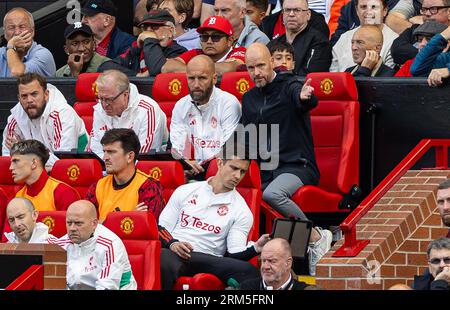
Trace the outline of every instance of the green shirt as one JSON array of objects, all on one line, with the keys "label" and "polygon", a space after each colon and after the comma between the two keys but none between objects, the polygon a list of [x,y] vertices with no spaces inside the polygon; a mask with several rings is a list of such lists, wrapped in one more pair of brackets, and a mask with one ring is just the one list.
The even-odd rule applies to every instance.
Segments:
[{"label": "green shirt", "polygon": [[[88,64],[85,71],[82,70],[80,73],[91,72],[97,72],[98,67],[104,62],[110,60],[109,58],[102,56],[95,52],[94,52],[93,56]],[[67,64],[60,68],[56,71],[55,77],[71,77],[71,72],[70,68],[68,64]]]}]

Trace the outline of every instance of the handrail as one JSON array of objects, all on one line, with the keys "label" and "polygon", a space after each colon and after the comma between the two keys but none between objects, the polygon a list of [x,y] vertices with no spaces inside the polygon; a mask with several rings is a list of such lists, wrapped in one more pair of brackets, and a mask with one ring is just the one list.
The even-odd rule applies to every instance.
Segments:
[{"label": "handrail", "polygon": [[43,290],[44,286],[44,269],[43,265],[32,265],[23,273],[18,277],[10,284],[4,290]]},{"label": "handrail", "polygon": [[436,148],[436,152],[435,157],[436,161],[435,168],[448,169],[448,149],[450,146],[450,139],[423,139],[408,154],[388,175],[360,204],[339,226],[344,234],[344,243],[333,255],[333,257],[353,257],[359,254],[362,250],[369,242],[369,240],[356,240],[356,224],[384,195],[424,154],[432,148]]}]

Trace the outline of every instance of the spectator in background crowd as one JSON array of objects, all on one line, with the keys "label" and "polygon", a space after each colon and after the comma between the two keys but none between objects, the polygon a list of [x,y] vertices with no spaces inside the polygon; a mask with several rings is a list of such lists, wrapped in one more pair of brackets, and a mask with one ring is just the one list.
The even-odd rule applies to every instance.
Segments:
[{"label": "spectator in background crowd", "polygon": [[[386,18],[386,24],[392,29],[396,32],[400,34],[412,26],[422,24],[426,20],[424,15],[422,15],[421,9],[425,2],[422,0],[401,0],[397,1],[392,1],[395,5],[389,10],[389,14]],[[428,6],[429,2],[425,4],[425,8],[430,7]]]},{"label": "spectator in background crowd", "polygon": [[309,286],[306,283],[297,281],[292,274],[292,266],[293,260],[291,248],[289,244],[285,239],[276,238],[267,242],[262,249],[260,257],[261,263],[260,270],[261,276],[258,278],[247,280],[242,283],[239,288],[245,290],[302,290]]},{"label": "spectator in background crowd", "polygon": [[256,24],[254,24],[246,14],[246,0],[215,0],[214,9],[216,16],[221,16],[227,19],[233,27],[233,46],[237,47],[241,46],[247,48],[251,44],[255,42],[266,44],[271,40],[260,30]]},{"label": "spectator in background crowd", "polygon": [[[245,126],[252,124],[257,125],[257,130],[262,131],[265,126],[278,126],[279,138],[277,143],[271,139],[271,135],[260,133],[264,140],[259,142],[256,149],[251,154],[258,154],[258,163],[261,169],[261,184],[263,191],[263,199],[273,208],[286,217],[294,217],[304,220],[308,220],[302,210],[290,199],[294,192],[303,185],[317,184],[319,180],[319,175],[314,152],[309,111],[317,106],[317,99],[313,94],[314,88],[310,86],[311,78],[302,84],[292,72],[281,72],[277,74],[273,71],[273,65],[268,47],[259,43],[255,43],[249,47],[246,53],[247,68],[255,86],[244,94],[242,102],[242,116],[241,123]],[[331,247],[332,235],[330,231],[315,227],[311,233],[311,242],[309,246],[310,274],[315,275],[316,265],[319,260]],[[263,160],[261,154],[265,155]]]},{"label": "spectator in background crowd", "polygon": [[[390,52],[392,43],[398,36],[394,31],[384,24],[384,19],[387,13],[387,4],[386,0],[354,0],[356,6],[357,12],[361,25],[377,25],[383,33],[383,46],[380,55],[385,65],[391,68],[394,68],[394,63]],[[337,72],[343,72],[348,68],[355,65],[355,63],[352,58],[351,47],[351,43],[353,35],[360,27],[357,27],[342,34],[341,36],[333,48],[333,57],[330,71]]]},{"label": "spectator in background crowd", "polygon": [[46,163],[49,158],[49,152],[45,145],[36,140],[24,140],[14,144],[11,149],[11,163],[9,168],[11,172],[14,183],[19,184],[23,184],[23,187],[16,193],[15,197],[24,197],[31,201],[37,211],[47,211],[66,210],[70,204],[81,198],[75,189],[60,181],[48,176],[44,168]]},{"label": "spectator in background crowd", "polygon": [[235,188],[246,174],[250,161],[236,155],[245,154],[239,144],[236,152],[225,150],[217,160],[218,172],[206,181],[187,184],[177,188],[170,198],[159,219],[159,234],[162,245],[161,254],[161,281],[162,289],[171,290],[179,276],[201,273],[211,273],[215,275],[224,283],[232,285],[233,280],[239,283],[248,278],[258,277],[257,269],[247,261],[257,255],[269,238],[268,234],[264,234],[255,242],[247,242],[249,232],[253,225],[253,215],[244,199]]},{"label": "spectator in background crowd", "polygon": [[446,238],[450,238],[450,179],[447,179],[447,180],[441,183],[438,187],[436,195],[437,197],[437,205],[442,221],[442,222],[445,226],[449,228],[449,231]]},{"label": "spectator in background crowd", "polygon": [[[414,32],[422,23],[421,21],[417,21],[418,23],[414,24],[402,32],[397,39],[394,40],[391,49],[391,53],[395,63],[399,65],[403,64],[408,60],[415,58],[418,52],[416,43],[417,38]],[[425,22],[433,20],[450,27],[450,0],[423,0],[422,8],[420,10],[421,15],[420,18]]]},{"label": "spectator in background crowd", "polygon": [[168,138],[167,121],[166,116],[157,103],[151,98],[147,96],[139,94],[137,87],[131,83],[125,74],[116,70],[108,70],[99,75],[96,81],[98,102],[94,107],[93,125],[87,150],[96,153],[101,159],[103,156],[103,148],[101,144],[101,140],[106,131],[115,128],[129,128],[133,129],[139,139],[141,146],[140,152],[145,153],[150,151],[151,149],[161,151],[167,143]]},{"label": "spectator in background crowd", "polygon": [[450,238],[440,238],[435,240],[431,241],[427,249],[428,268],[428,272],[421,276],[415,276],[413,286],[414,290],[450,290]]},{"label": "spectator in background crowd", "polygon": [[233,30],[229,21],[222,17],[218,16],[214,16],[207,19],[197,30],[200,33],[201,49],[190,50],[173,59],[168,59],[162,68],[161,72],[186,72],[186,66],[193,57],[204,54],[210,57],[215,64],[215,70],[217,74],[222,74],[225,72],[233,72],[238,70],[245,62],[245,48],[241,47],[233,48]]},{"label": "spectator in background crowd", "polygon": [[[284,34],[285,34],[285,26],[283,23],[283,12],[281,9],[280,11],[269,15],[264,18],[261,25],[263,32],[272,40],[277,38]],[[310,11],[311,15],[310,19],[307,24],[320,32],[327,38],[329,37],[330,33],[328,26],[325,20],[324,16],[312,10]],[[280,0],[280,5],[283,6],[283,0]]]},{"label": "spectator in background crowd", "polygon": [[[217,74],[214,69],[214,64],[210,58],[204,55],[200,55],[193,58],[187,65],[187,75],[189,94],[178,101],[173,109],[170,130],[170,138],[172,145],[172,152],[176,158],[183,157],[192,168],[187,176],[203,181],[208,162],[217,155],[223,145],[233,133],[241,116],[241,107],[237,98],[215,86],[217,82]],[[190,154],[191,146],[193,146],[194,154]]]},{"label": "spectator in background crowd", "polygon": [[165,0],[160,3],[159,8],[167,11],[173,16],[175,25],[175,34],[174,39],[178,44],[182,46],[188,50],[196,49],[200,48],[200,44],[199,33],[194,29],[187,29],[188,26],[191,21],[194,10],[194,0]]},{"label": "spectator in background crowd", "polygon": [[246,3],[246,15],[249,17],[250,21],[257,25],[260,29],[263,18],[267,15],[266,14],[269,6],[268,0],[247,0]]},{"label": "spectator in background crowd", "polygon": [[116,211],[147,211],[152,213],[157,220],[164,206],[162,194],[162,189],[159,183],[139,170],[135,166],[140,147],[139,139],[132,129],[119,128],[108,130],[104,135],[101,140],[103,148],[106,171],[108,175],[91,185],[86,195],[87,199],[93,203],[98,211],[100,221],[103,222],[106,218],[108,213]]},{"label": "spectator in background crowd", "polygon": [[84,123],[74,110],[67,102],[62,93],[53,85],[46,83],[46,79],[35,73],[28,73],[18,77],[18,96],[19,102],[11,110],[11,114],[8,118],[6,126],[3,134],[2,155],[7,157],[10,153],[9,150],[14,143],[25,139],[34,139],[43,143],[50,151],[50,159],[46,164],[49,171],[58,158],[53,153],[59,151],[70,151],[73,149],[83,151],[87,144],[88,138]]},{"label": "spectator in background crowd", "polygon": [[322,72],[327,71],[331,63],[331,46],[327,37],[315,29],[308,25],[311,16],[311,12],[308,7],[308,2],[305,0],[284,0],[283,5],[283,19],[286,29],[286,33],[275,40],[292,44],[295,52],[295,65],[294,72],[299,75],[304,76],[311,72]]},{"label": "spectator in background crowd", "polygon": [[410,71],[413,76],[428,76],[428,82],[430,86],[438,86],[442,84],[444,78],[448,78],[450,75],[450,52],[448,51],[450,44],[450,25],[445,30],[440,33],[435,35],[429,42],[417,55],[411,67]]},{"label": "spectator in background crowd", "polygon": [[109,69],[114,69],[119,70],[130,76],[136,76],[140,77],[149,76],[155,76],[161,72],[161,68],[169,58],[175,58],[187,50],[173,41],[175,28],[174,23],[174,19],[169,12],[162,10],[154,10],[146,14],[139,26],[143,30],[139,35],[136,42],[133,42],[133,46],[125,53],[118,57],[102,65],[99,71],[103,71]]},{"label": "spectator in background crowd", "polygon": [[374,25],[362,25],[354,34],[351,43],[351,47],[353,59],[356,65],[348,68],[344,71],[351,72],[353,76],[380,77],[393,77],[396,71],[384,65],[383,60],[380,55],[383,44],[383,35],[380,29]]},{"label": "spectator in background crowd", "polygon": [[67,64],[57,70],[55,76],[58,77],[77,77],[80,73],[91,72],[97,72],[98,67],[110,58],[99,55],[95,50],[95,43],[92,31],[88,25],[77,22],[68,26],[67,26],[64,33],[65,41],[64,49],[68,57]]},{"label": "spectator in background crowd", "polygon": [[21,198],[13,198],[8,204],[6,208],[6,214],[7,220],[12,232],[6,232],[4,233],[9,243],[48,243],[48,239],[57,239],[48,233],[48,226],[43,223],[37,223],[38,213],[35,209],[33,203],[28,199],[20,197]]},{"label": "spectator in background crowd", "polygon": [[131,45],[134,40],[135,40],[133,36],[120,30],[116,25],[116,21],[117,9],[111,0],[88,0],[81,10],[83,17],[82,22],[88,25],[94,34],[94,38],[96,43],[96,52],[102,56],[105,56],[112,59],[124,53]]},{"label": "spectator in background crowd", "polygon": [[[420,51],[424,47],[425,47],[434,35],[441,32],[447,28],[446,24],[442,24],[433,20],[426,20],[422,25],[418,25],[413,32],[416,42],[413,47],[416,51]],[[415,59],[415,55],[414,58],[408,60],[402,65],[400,69],[395,75],[397,77],[411,77],[412,75],[410,71],[411,66]],[[393,51],[393,49],[390,50]]]},{"label": "spectator in background crowd", "polygon": [[4,35],[7,42],[6,46],[0,48],[0,77],[17,77],[25,73],[33,72],[45,76],[55,76],[56,67],[53,56],[50,51],[34,41],[35,31],[34,26],[34,22],[32,14],[23,8],[18,7],[10,10],[4,17],[3,23]]},{"label": "spectator in background crowd", "polygon": [[137,284],[134,278],[126,249],[120,238],[110,230],[98,222],[96,210],[94,206],[89,201],[83,200],[79,200],[70,205],[67,211],[66,218],[67,234],[60,239],[54,242],[67,251],[67,271],[66,276],[68,289],[73,290],[137,290]]},{"label": "spectator in background crowd", "polygon": [[272,40],[267,46],[272,57],[273,61],[273,65],[274,69],[288,70],[290,71],[294,70],[295,66],[295,52],[293,46],[287,42],[276,40]]}]

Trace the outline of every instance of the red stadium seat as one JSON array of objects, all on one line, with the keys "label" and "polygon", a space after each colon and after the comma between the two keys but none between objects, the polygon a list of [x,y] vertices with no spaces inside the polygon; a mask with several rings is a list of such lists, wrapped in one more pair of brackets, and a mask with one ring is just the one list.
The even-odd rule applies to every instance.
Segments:
[{"label": "red stadium seat", "polygon": [[152,88],[152,98],[158,103],[160,107],[166,115],[167,119],[167,125],[170,131],[170,126],[172,111],[174,107],[176,102],[183,97],[189,94],[189,93],[186,75],[185,73],[161,73],[156,76]]},{"label": "red stadium seat", "polygon": [[170,197],[175,190],[177,188],[181,185],[185,184],[184,174],[183,167],[180,162],[174,161],[138,161],[137,166],[138,169],[152,177],[154,179],[159,181],[163,189],[163,197],[166,204]]},{"label": "red stadium seat", "polygon": [[[41,222],[45,224],[49,227],[49,233],[58,238],[60,238],[67,233],[66,224],[66,211],[40,211],[38,217],[37,222]],[[4,223],[4,232],[12,232],[8,222],[7,218],[5,218]],[[1,242],[6,242],[7,240],[4,234],[2,233]]]},{"label": "red stadium seat", "polygon": [[326,72],[322,73],[310,73],[305,79],[312,78],[311,84],[314,88],[314,93],[318,98],[319,102],[318,107],[311,111],[312,132],[317,163],[321,174],[319,186],[303,186],[293,195],[293,199],[301,208],[304,212],[313,213],[344,212],[350,212],[351,208],[345,198],[350,193],[357,193],[351,189],[359,182],[359,108],[358,95],[355,81],[350,73],[339,73]]},{"label": "red stadium seat", "polygon": [[[248,239],[254,241],[258,240],[259,236],[259,230],[260,208],[262,200],[261,181],[259,169],[256,162],[252,161],[246,174],[237,187],[238,192],[243,196],[253,214],[254,222],[249,234]],[[226,287],[216,275],[205,273],[200,273],[190,277],[184,276],[178,278],[174,286],[174,290],[181,290],[184,284],[189,285],[189,290],[222,290]],[[217,160],[212,160],[209,165],[205,178],[209,178],[217,173]],[[256,264],[257,260],[250,262]]]},{"label": "red stadium seat", "polygon": [[133,273],[138,285],[138,289],[143,290],[154,290],[161,289],[160,276],[160,255],[161,245],[159,240],[157,224],[155,219],[150,212],[132,211],[126,212],[115,212],[109,213],[103,225],[113,231],[123,242],[127,251]]},{"label": "red stadium seat", "polygon": [[254,87],[254,83],[247,71],[242,71],[240,72],[227,72],[222,75],[221,80],[220,88],[223,90],[228,92],[234,95],[242,103],[242,98],[245,93],[250,89]]},{"label": "red stadium seat", "polygon": [[72,159],[61,159],[56,161],[52,169],[51,176],[75,188],[79,193],[81,198],[85,197],[90,185],[103,177],[101,164],[98,160],[94,159]]},{"label": "red stadium seat", "polygon": [[97,93],[95,82],[97,78],[100,73],[81,73],[78,77],[75,88],[75,93],[77,101],[74,105],[74,109],[77,113],[83,120],[85,124],[87,132],[90,133],[92,129],[93,119],[93,108],[97,101],[96,97]]},{"label": "red stadium seat", "polygon": [[6,216],[6,207],[9,200],[5,192],[0,187],[0,233],[3,234],[4,222],[5,224]]},{"label": "red stadium seat", "polygon": [[20,190],[23,186],[24,185],[19,185],[15,183],[14,182],[10,171],[9,168],[11,162],[11,158],[6,156],[0,156],[0,188],[3,189],[9,200],[13,198],[19,189]]}]

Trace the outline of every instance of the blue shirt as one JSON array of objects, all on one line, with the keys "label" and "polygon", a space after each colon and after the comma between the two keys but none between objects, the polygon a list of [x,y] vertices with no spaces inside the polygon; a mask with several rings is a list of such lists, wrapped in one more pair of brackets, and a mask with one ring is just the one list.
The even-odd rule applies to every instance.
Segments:
[{"label": "blue shirt", "polygon": [[435,34],[428,44],[420,50],[411,66],[410,71],[413,76],[420,76],[425,77],[429,75],[432,69],[441,68],[448,68],[450,71],[450,52],[443,52],[449,42],[440,34]]},{"label": "blue shirt", "polygon": [[[53,56],[49,50],[45,48],[41,45],[33,42],[30,49],[26,55],[23,60],[25,67],[25,73],[31,72],[41,74],[39,75],[50,77],[54,76],[56,71],[56,67]],[[6,53],[7,51],[5,46],[0,49],[0,78],[5,77],[11,77],[11,73],[8,66],[7,62]]]}]

